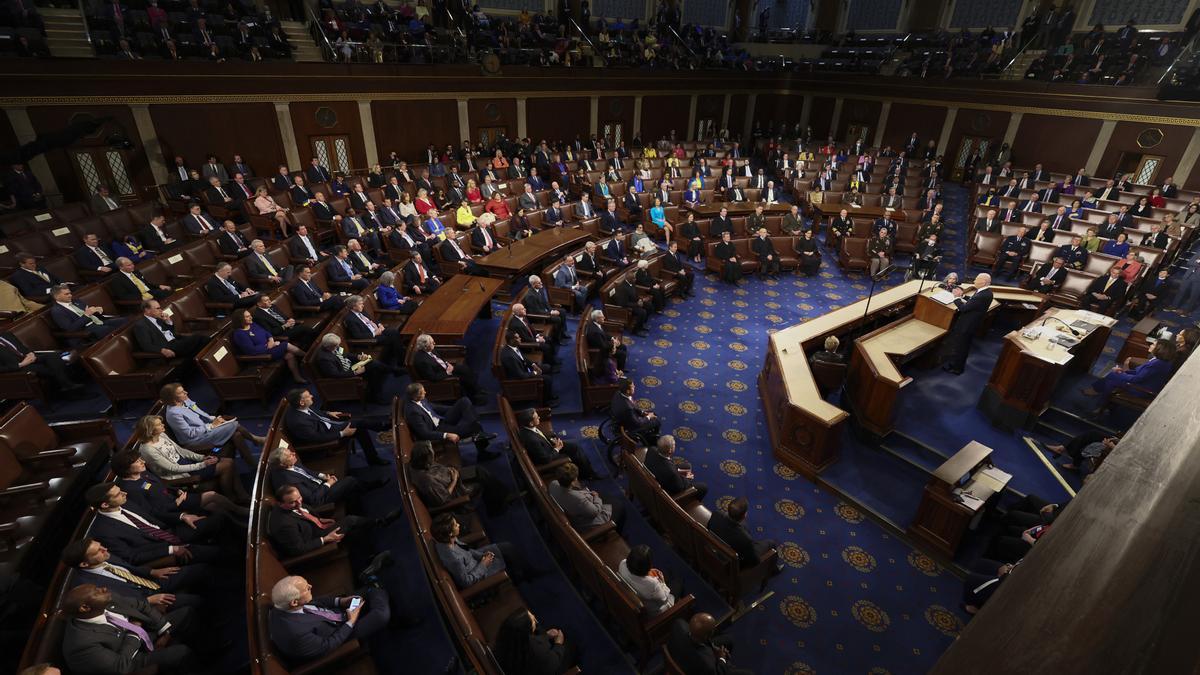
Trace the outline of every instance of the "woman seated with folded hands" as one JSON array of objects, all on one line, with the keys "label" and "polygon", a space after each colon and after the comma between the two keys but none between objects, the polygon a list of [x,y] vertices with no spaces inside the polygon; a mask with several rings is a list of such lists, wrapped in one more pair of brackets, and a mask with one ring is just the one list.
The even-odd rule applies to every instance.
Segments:
[{"label": "woman seated with folded hands", "polygon": [[269,356],[272,361],[285,360],[294,380],[300,384],[308,384],[299,367],[299,362],[305,351],[285,340],[276,340],[268,330],[254,322],[250,310],[242,309],[234,314],[234,324],[238,327],[231,333],[231,340],[239,353],[248,356]]}]

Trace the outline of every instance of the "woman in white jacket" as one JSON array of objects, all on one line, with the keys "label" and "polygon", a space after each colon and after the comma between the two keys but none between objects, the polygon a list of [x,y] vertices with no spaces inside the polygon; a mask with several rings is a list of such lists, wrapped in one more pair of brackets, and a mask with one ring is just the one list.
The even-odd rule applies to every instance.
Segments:
[{"label": "woman in white jacket", "polygon": [[197,477],[203,480],[215,479],[222,494],[239,504],[248,504],[248,495],[240,482],[232,459],[200,454],[180,446],[165,433],[166,427],[161,417],[150,415],[141,418],[137,424],[134,433],[139,454],[145,461],[148,468],[164,480],[171,480],[186,477]]}]

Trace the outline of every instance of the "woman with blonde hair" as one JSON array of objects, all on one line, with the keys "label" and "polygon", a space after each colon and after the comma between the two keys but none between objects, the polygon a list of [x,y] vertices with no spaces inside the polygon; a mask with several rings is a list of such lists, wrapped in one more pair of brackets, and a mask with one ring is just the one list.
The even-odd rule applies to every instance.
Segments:
[{"label": "woman with blonde hair", "polygon": [[240,482],[232,459],[202,454],[183,448],[166,434],[166,428],[162,418],[155,415],[146,415],[139,420],[134,431],[134,438],[138,451],[150,470],[166,481],[180,478],[191,477],[216,481],[222,494],[240,504],[248,503],[248,495]]},{"label": "woman with blonde hair", "polygon": [[259,214],[266,216],[271,216],[275,218],[280,228],[283,238],[287,238],[289,234],[288,226],[289,224],[288,211],[282,207],[269,195],[265,186],[261,186],[256,189],[253,203]]}]

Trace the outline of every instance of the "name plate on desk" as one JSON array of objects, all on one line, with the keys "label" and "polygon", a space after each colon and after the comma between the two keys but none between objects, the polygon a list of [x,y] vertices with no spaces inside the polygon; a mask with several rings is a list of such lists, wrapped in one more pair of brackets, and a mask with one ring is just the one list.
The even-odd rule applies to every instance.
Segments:
[{"label": "name plate on desk", "polygon": [[183,261],[183,257],[180,253],[175,255],[171,256],[166,260],[171,264],[175,264],[179,263]]},{"label": "name plate on desk", "polygon": [[51,231],[52,234],[57,237],[64,236],[70,233],[70,227],[62,227],[61,228],[57,228]]}]

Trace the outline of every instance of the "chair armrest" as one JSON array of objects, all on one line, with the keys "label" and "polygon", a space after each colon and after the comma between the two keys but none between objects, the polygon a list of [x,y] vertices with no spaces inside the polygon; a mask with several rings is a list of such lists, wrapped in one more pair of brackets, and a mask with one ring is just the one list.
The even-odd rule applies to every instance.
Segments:
[{"label": "chair armrest", "polygon": [[235,355],[235,359],[239,362],[264,363],[272,361],[272,357],[269,355],[263,354],[265,355]]},{"label": "chair armrest", "polygon": [[456,358],[462,358],[466,356],[466,346],[454,344],[452,345],[447,345],[439,344],[436,349],[443,354],[443,358],[447,357]]},{"label": "chair armrest", "polygon": [[20,463],[36,463],[46,461],[57,461],[66,465],[70,465],[75,454],[75,451],[71,449],[54,449],[40,452],[32,456],[20,458]]},{"label": "chair armrest", "polygon": [[202,327],[211,328],[213,323],[217,320],[216,317],[210,316],[202,316],[198,317],[189,317],[183,318],[183,323]]},{"label": "chair armrest", "polygon": [[611,520],[598,526],[593,527],[585,532],[581,533],[581,537],[587,542],[590,543],[605,536],[609,533],[615,531],[616,526]]},{"label": "chair armrest", "polygon": [[86,419],[74,421],[54,422],[48,424],[61,442],[73,442],[77,439],[88,439],[97,436],[104,436],[115,442],[115,434],[110,421],[106,419]]},{"label": "chair armrest", "polygon": [[335,557],[341,554],[337,542],[331,542],[323,545],[319,548],[282,561],[281,562],[284,568],[291,570],[296,567],[309,565],[315,562]]},{"label": "chair armrest", "polygon": [[693,607],[695,600],[694,595],[689,594],[681,598],[678,598],[673,606],[667,610],[646,620],[646,629],[648,633],[653,633],[665,626],[669,626],[677,618],[689,616],[695,612]]},{"label": "chair armrest", "polygon": [[227,313],[233,309],[233,303],[221,303],[205,301],[204,304],[205,308],[209,310],[222,311]]},{"label": "chair armrest", "polygon": [[462,495],[446,502],[438,506],[429,508],[430,514],[436,514],[451,510],[453,510],[470,503],[470,497],[467,495]]},{"label": "chair armrest", "polygon": [[85,339],[89,337],[89,333],[85,331],[51,331],[52,336],[58,339]]},{"label": "chair armrest", "polygon": [[482,593],[493,590],[510,581],[509,577],[506,571],[502,571],[496,574],[491,575],[465,589],[460,592],[464,601],[469,601]]},{"label": "chair armrest", "polygon": [[681,504],[697,497],[698,492],[694,486],[690,486],[676,495],[672,495],[672,500],[678,504]]},{"label": "chair armrest", "polygon": [[11,486],[0,490],[0,499],[12,497],[29,496],[42,493],[49,489],[49,484],[46,480],[40,482]]},{"label": "chair armrest", "polygon": [[335,668],[340,670],[346,666],[348,661],[359,657],[365,654],[364,646],[357,640],[351,639],[332,651],[300,666],[289,668],[288,672],[292,675],[311,675]]},{"label": "chair armrest", "polygon": [[167,357],[157,352],[144,352],[136,351],[132,353],[133,358],[139,360],[167,360]]}]

